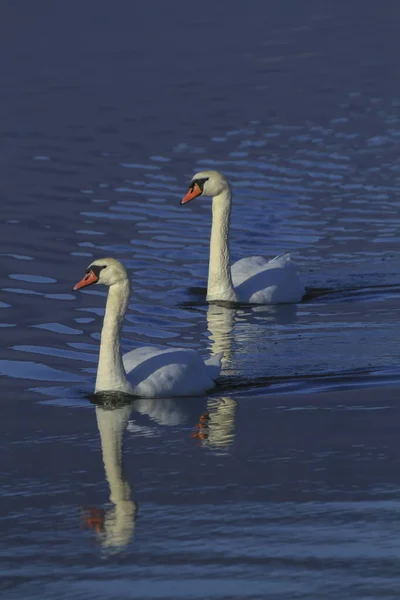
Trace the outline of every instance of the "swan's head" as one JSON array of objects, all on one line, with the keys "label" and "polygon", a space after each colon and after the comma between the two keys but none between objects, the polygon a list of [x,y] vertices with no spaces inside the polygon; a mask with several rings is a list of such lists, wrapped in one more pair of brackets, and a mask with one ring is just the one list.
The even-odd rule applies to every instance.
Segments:
[{"label": "swan's head", "polygon": [[103,259],[98,259],[92,262],[88,267],[83,278],[73,287],[73,291],[76,291],[82,288],[95,284],[103,284],[109,286],[111,286],[128,280],[127,271],[121,262],[113,258],[105,258]]},{"label": "swan's head", "polygon": [[219,195],[223,192],[230,189],[229,183],[223,174],[214,170],[209,170],[200,172],[194,175],[190,184],[189,189],[185,196],[181,200],[180,205],[185,204],[199,196],[206,196],[215,197]]}]

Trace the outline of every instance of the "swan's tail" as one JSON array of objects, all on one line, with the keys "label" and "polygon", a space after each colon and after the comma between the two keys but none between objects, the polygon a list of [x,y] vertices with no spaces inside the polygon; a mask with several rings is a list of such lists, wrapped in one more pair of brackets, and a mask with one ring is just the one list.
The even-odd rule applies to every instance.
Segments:
[{"label": "swan's tail", "polygon": [[292,262],[291,255],[291,254],[287,252],[288,253],[283,253],[276,256],[269,261],[270,262],[278,261],[284,263]]},{"label": "swan's tail", "polygon": [[211,379],[215,380],[218,376],[220,374],[221,368],[221,364],[224,353],[220,352],[211,356],[209,359],[205,360],[205,364],[207,367],[208,374],[210,375]]}]

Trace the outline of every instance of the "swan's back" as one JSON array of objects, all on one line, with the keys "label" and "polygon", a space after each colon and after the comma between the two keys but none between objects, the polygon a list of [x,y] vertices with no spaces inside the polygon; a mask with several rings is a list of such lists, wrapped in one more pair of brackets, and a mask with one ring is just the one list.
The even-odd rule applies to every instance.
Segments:
[{"label": "swan's back", "polygon": [[255,256],[242,259],[233,264],[231,268],[233,284],[238,297],[240,301],[261,304],[295,303],[300,301],[305,293],[305,289],[298,275],[296,267],[291,260],[290,254],[284,254],[268,260],[260,256]]},{"label": "swan's back", "polygon": [[222,356],[216,355],[204,362],[196,350],[189,349],[173,348],[163,349],[152,347],[143,347],[131,351],[123,356],[124,367],[129,381],[133,389],[133,394],[143,397],[161,398],[176,396],[186,396],[202,394],[215,386],[214,379],[218,376],[221,369],[221,360]]}]

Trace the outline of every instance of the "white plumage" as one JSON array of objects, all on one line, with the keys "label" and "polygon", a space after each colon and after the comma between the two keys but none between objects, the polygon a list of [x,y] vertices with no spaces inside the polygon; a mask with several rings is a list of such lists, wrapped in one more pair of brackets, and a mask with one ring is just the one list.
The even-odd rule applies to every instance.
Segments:
[{"label": "white plumage", "polygon": [[221,361],[223,353],[216,354],[204,361],[198,352],[192,349],[175,348],[144,347],[133,350],[121,356],[120,339],[123,320],[127,309],[130,292],[129,281],[125,267],[117,260],[109,258],[95,260],[88,268],[83,279],[72,289],[77,290],[92,284],[106,284],[109,288],[102,331],[95,392],[119,391],[147,398],[163,398],[168,397],[201,395],[215,386],[215,380],[221,371]]},{"label": "white plumage", "polygon": [[197,173],[193,178],[188,192],[180,203],[184,204],[201,195],[212,197],[212,226],[210,244],[210,252],[207,297],[207,301],[213,301],[218,300],[243,303],[266,304],[295,303],[301,301],[305,292],[305,288],[299,277],[295,266],[291,259],[289,254],[282,254],[270,260],[257,256],[242,259],[230,266],[229,239],[229,231],[232,193],[229,183],[221,173],[212,170]]}]

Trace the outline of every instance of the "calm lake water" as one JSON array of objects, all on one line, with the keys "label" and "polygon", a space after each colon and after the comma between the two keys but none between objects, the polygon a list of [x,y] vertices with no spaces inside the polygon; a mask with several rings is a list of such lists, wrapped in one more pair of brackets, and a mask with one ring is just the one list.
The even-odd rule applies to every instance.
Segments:
[{"label": "calm lake water", "polygon": [[[400,349],[400,165],[399,6],[385,12],[378,3],[325,4],[319,2],[249,3],[56,3],[45,1],[4,3],[0,22],[1,198],[0,348],[1,402],[0,588],[4,599],[266,599],[398,599],[400,587]],[[99,287],[78,295],[70,291],[94,257],[115,256],[130,269],[133,291],[123,334],[124,351],[148,344],[193,347],[205,355],[223,349],[225,356],[219,385],[208,397],[173,400],[137,400],[130,405],[111,398],[96,406],[92,397],[105,290]],[[307,287],[307,298],[298,306],[242,307],[207,306],[205,300],[211,212],[208,198],[178,206],[193,172],[216,167],[231,179],[234,195],[231,235],[232,258],[292,252]]]}]

